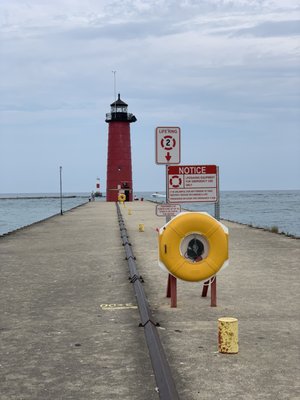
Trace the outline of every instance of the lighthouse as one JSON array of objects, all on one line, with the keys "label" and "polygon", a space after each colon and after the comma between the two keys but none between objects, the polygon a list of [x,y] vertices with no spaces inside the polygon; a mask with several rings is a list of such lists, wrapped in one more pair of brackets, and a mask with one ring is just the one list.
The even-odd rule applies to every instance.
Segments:
[{"label": "lighthouse", "polygon": [[132,114],[127,112],[128,106],[125,102],[121,100],[119,93],[118,95],[118,99],[111,104],[111,112],[106,115],[106,121],[108,124],[108,142],[107,165],[106,199],[106,201],[118,201],[119,194],[124,194],[126,197],[126,201],[132,201],[133,188],[132,175],[131,149],[130,128],[130,123],[135,122],[137,118]]}]

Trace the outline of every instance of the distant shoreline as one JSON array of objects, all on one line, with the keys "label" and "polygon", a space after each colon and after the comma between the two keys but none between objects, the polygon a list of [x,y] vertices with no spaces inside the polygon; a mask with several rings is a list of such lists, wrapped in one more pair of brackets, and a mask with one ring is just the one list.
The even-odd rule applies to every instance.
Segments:
[{"label": "distant shoreline", "polygon": [[[60,199],[61,197],[59,196],[16,196],[12,197],[0,197],[0,200],[18,200],[23,199],[27,200],[38,199]],[[71,198],[87,198],[90,196],[84,195],[65,195],[61,198],[66,198],[64,199]]]},{"label": "distant shoreline", "polygon": [[288,233],[289,232],[280,231],[276,231],[272,230],[272,227],[268,228],[269,227],[264,227],[247,223],[240,222],[238,221],[225,218],[223,218],[221,217],[220,221],[227,221],[232,223],[242,225],[251,228],[265,231],[266,232],[270,232],[278,235],[282,235],[288,238],[299,240],[300,240],[300,237],[296,235]]}]

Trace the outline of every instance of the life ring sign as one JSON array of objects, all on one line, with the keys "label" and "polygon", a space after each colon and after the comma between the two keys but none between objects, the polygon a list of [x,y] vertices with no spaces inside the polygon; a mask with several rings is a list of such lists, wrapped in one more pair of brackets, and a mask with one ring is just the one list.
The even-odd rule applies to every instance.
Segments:
[{"label": "life ring sign", "polygon": [[207,213],[203,212],[182,212],[176,216],[159,230],[159,264],[162,269],[166,270],[175,277],[185,281],[197,282],[206,280],[215,275],[223,268],[228,265],[228,228]]},{"label": "life ring sign", "polygon": [[124,202],[126,199],[126,195],[123,193],[122,193],[118,195],[118,201],[120,202]]}]

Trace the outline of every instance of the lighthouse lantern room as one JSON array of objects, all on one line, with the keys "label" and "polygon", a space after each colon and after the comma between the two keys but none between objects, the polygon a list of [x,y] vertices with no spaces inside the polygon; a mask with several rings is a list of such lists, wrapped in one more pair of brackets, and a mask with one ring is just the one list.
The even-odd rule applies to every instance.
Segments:
[{"label": "lighthouse lantern room", "polygon": [[134,115],[127,112],[128,106],[125,102],[121,100],[119,93],[118,95],[118,99],[111,104],[111,112],[106,115],[106,121],[108,124],[108,142],[107,167],[106,201],[118,201],[119,194],[125,194],[126,198],[126,201],[132,201],[133,191],[132,171],[131,150],[130,127],[130,123],[135,122],[136,118]]}]

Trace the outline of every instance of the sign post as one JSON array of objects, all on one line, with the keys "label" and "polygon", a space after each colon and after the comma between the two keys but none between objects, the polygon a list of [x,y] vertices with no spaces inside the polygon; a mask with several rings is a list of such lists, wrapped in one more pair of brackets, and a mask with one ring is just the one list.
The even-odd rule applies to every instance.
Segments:
[{"label": "sign post", "polygon": [[60,214],[63,215],[62,196],[63,198],[62,193],[62,166],[59,167],[60,175]]},{"label": "sign post", "polygon": [[[181,132],[179,127],[157,127],[155,132],[156,140],[156,163],[166,165],[166,208],[169,202],[167,194],[168,192],[168,182],[167,177],[168,165],[173,164],[179,164],[181,157],[181,151],[180,136]],[[167,293],[167,297],[171,297],[171,307],[177,307],[177,299],[176,278],[169,274],[168,281]],[[166,222],[169,222],[174,212],[174,208],[173,210],[165,208],[165,210],[161,209],[157,212],[165,213],[166,217]]]},{"label": "sign post", "polygon": [[220,202],[219,185],[219,167],[217,167],[217,201],[215,203],[215,217],[219,222],[220,218]]}]

